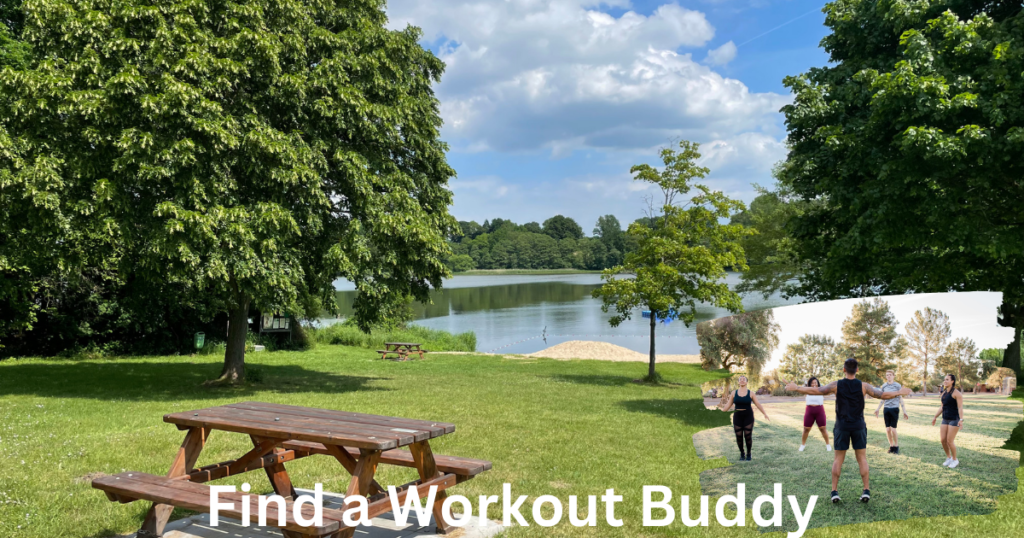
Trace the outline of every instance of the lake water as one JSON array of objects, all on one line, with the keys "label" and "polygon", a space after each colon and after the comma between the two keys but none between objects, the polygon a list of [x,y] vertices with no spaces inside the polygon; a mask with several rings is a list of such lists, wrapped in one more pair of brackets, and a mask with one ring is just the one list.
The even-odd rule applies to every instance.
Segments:
[{"label": "lake water", "polygon": [[[483,352],[530,353],[570,340],[595,340],[608,342],[641,352],[647,352],[649,347],[649,320],[643,319],[638,310],[632,318],[613,329],[608,322],[610,315],[601,312],[601,301],[591,297],[591,292],[601,284],[600,274],[574,274],[570,275],[523,275],[457,276],[444,282],[443,289],[432,293],[432,305],[414,304],[415,324],[456,333],[474,331],[477,337],[477,350]],[[695,335],[695,323],[730,315],[729,311],[705,305],[698,305],[696,320],[688,327],[680,321],[658,325],[656,346],[659,353],[674,354],[698,354],[699,350]],[[760,295],[744,297],[744,309],[752,310],[798,303],[799,299],[786,300],[776,295],[764,301]],[[353,284],[338,280],[336,286],[343,316],[350,314],[355,293]],[[731,272],[726,280],[732,286],[738,284],[740,275]]]}]

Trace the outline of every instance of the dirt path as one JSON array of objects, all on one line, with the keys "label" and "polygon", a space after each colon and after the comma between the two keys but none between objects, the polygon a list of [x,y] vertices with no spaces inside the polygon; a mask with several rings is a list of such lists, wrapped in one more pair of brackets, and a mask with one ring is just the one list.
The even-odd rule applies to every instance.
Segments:
[{"label": "dirt path", "polygon": [[[566,360],[577,359],[613,361],[620,362],[648,362],[650,356],[619,346],[606,342],[571,340],[537,352],[524,355],[521,357],[538,358],[546,358]],[[660,354],[656,356],[658,362],[700,363],[700,355],[680,355]]]}]

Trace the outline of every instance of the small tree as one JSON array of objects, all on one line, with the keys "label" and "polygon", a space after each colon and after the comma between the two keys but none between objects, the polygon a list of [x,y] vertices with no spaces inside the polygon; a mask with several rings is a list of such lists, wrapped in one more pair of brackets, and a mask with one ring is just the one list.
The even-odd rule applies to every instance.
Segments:
[{"label": "small tree", "polygon": [[905,327],[909,353],[911,359],[915,364],[922,382],[922,391],[927,394],[929,378],[929,368],[935,366],[940,357],[945,353],[947,341],[951,334],[948,315],[936,309],[927,307],[922,310],[917,311]]},{"label": "small tree", "polygon": [[[636,240],[637,248],[625,256],[623,264],[603,271],[604,284],[593,292],[594,297],[602,299],[602,312],[616,311],[609,321],[613,327],[630,318],[637,308],[644,307],[651,312],[648,380],[656,380],[655,332],[657,319],[677,315],[688,327],[695,317],[697,301],[737,312],[743,309],[740,298],[724,281],[726,267],[745,269],[745,258],[738,240],[749,232],[740,225],[720,223],[743,208],[743,204],[693,181],[706,176],[709,170],[696,164],[700,156],[696,142],[680,141],[678,152],[668,147],[660,151],[664,169],[660,171],[646,164],[631,167],[634,180],[652,183],[660,189],[662,198],[657,205],[653,198],[647,199],[650,226],[637,221],[630,225],[627,234]],[[683,207],[675,205],[678,197],[697,191]],[[624,273],[632,278],[619,278]]]},{"label": "small tree", "polygon": [[956,374],[958,384],[963,387],[972,386],[980,380],[981,364],[977,357],[978,351],[974,341],[965,337],[961,337],[952,341],[947,347],[945,351],[939,358],[937,362],[938,369],[944,373],[951,373]]},{"label": "small tree", "polygon": [[729,370],[742,367],[752,377],[759,377],[764,366],[770,359],[772,353],[779,343],[779,326],[774,320],[774,313],[772,309],[767,309],[721,318],[697,325],[697,339],[701,349],[700,353],[702,365],[705,369],[724,369]]},{"label": "small tree", "polygon": [[845,320],[842,327],[843,343],[849,354],[860,363],[858,376],[863,380],[879,385],[882,381],[879,371],[895,367],[895,358],[901,351],[898,347],[897,320],[890,310],[887,302],[879,298],[860,302],[854,305],[850,317]]},{"label": "small tree", "polygon": [[780,368],[781,373],[794,380],[805,380],[813,376],[819,378],[825,385],[825,379],[835,379],[841,376],[845,356],[844,351],[830,336],[811,334],[800,337],[797,343],[789,344],[783,356]]}]

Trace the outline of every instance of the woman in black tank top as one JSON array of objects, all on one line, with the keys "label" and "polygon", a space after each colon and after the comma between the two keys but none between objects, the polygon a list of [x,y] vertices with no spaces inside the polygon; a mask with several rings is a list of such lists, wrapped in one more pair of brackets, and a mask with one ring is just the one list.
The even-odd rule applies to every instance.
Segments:
[{"label": "woman in black tank top", "polygon": [[753,407],[756,406],[770,423],[770,420],[754,393],[749,390],[747,377],[742,375],[737,378],[739,388],[731,393],[726,400],[719,405],[720,409],[727,412],[734,404],[736,408],[733,418],[734,431],[741,456],[740,460],[751,461],[752,433],[755,420],[754,419]]},{"label": "woman in black tank top", "polygon": [[941,414],[942,420],[940,428],[940,440],[947,457],[943,465],[952,469],[959,465],[955,440],[957,434],[963,426],[963,396],[961,391],[956,388],[956,376],[948,373],[943,380],[943,390],[940,398],[941,404],[931,424],[935,425],[937,419]]}]

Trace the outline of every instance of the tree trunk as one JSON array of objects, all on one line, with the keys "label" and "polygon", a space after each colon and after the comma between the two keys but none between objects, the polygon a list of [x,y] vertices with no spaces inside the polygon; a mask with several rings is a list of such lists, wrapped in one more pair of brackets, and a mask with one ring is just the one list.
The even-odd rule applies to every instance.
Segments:
[{"label": "tree trunk", "polygon": [[1014,328],[1014,340],[1009,344],[1004,352],[1003,367],[1008,368],[1014,371],[1018,379],[1021,379],[1021,347],[1022,331],[1024,331],[1024,305],[1010,304],[1005,298],[1000,308],[1001,318],[997,321],[1001,326]]},{"label": "tree trunk", "polygon": [[244,358],[246,339],[248,328],[249,298],[244,298],[229,311],[229,325],[224,364],[221,375],[217,381],[235,384],[244,382]]},{"label": "tree trunk", "polygon": [[652,309],[651,313],[650,324],[650,339],[649,362],[649,369],[648,378],[651,382],[655,380],[655,364],[656,360],[655,347],[656,317],[655,313]]}]

